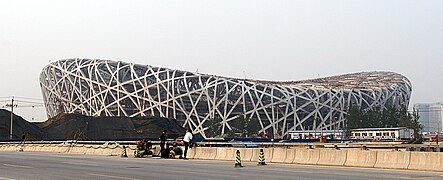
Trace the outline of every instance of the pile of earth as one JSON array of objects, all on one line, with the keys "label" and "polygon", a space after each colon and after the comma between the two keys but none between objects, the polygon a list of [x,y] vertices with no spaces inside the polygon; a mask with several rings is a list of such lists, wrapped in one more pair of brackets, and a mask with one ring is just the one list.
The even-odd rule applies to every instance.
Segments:
[{"label": "pile of earth", "polygon": [[[64,140],[68,139],[87,140],[115,140],[141,138],[158,138],[162,130],[168,130],[168,137],[172,138],[180,136],[184,133],[184,128],[178,124],[175,120],[165,118],[145,116],[146,117],[92,117],[79,114],[60,114],[43,122],[37,122],[31,123],[18,116],[14,116],[13,131],[14,135],[14,139],[20,139],[25,131],[28,134],[27,139],[32,140]],[[9,122],[3,125],[5,118],[10,118],[10,112],[5,110],[0,110],[0,122],[1,120],[0,127],[3,130],[5,126],[9,128]],[[0,133],[0,139],[5,139],[8,137]]]},{"label": "pile of earth", "polygon": [[[45,133],[37,126],[36,125],[25,120],[20,116],[13,114],[13,139],[21,139],[24,134],[27,134],[28,139],[39,140],[44,139],[45,137]],[[9,139],[11,119],[10,117],[11,115],[10,111],[8,111],[4,109],[0,109],[0,140],[4,140]]]}]

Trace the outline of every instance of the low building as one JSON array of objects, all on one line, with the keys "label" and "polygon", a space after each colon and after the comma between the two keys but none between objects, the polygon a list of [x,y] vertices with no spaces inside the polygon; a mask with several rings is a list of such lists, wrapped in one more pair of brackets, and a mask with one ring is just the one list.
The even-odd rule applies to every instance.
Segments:
[{"label": "low building", "polygon": [[410,129],[405,127],[395,127],[391,128],[366,128],[352,129],[351,131],[351,135],[348,139],[357,140],[379,140],[384,141],[382,140],[389,141],[404,140],[414,138],[414,129]]},{"label": "low building", "polygon": [[323,137],[327,139],[344,139],[344,131],[342,130],[296,130],[294,131],[288,131],[289,134],[291,139],[320,139],[320,137]]}]

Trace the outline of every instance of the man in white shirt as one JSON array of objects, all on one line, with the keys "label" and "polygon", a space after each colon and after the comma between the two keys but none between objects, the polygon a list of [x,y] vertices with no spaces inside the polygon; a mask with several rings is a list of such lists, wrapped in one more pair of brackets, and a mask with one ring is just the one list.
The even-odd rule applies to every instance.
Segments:
[{"label": "man in white shirt", "polygon": [[184,153],[184,159],[187,159],[187,151],[189,147],[190,143],[193,138],[193,136],[189,129],[186,129],[186,131],[185,135],[183,139],[185,148]]}]

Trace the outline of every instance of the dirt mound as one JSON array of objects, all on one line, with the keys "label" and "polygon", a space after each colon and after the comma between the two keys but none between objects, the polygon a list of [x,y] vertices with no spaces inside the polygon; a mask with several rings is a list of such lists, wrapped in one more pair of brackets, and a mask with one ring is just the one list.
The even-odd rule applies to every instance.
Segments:
[{"label": "dirt mound", "polygon": [[[37,126],[25,120],[20,116],[18,116],[14,114],[13,117],[13,139],[14,139],[18,140],[22,138],[22,135],[27,134],[27,139],[32,140],[39,140],[44,139],[45,135],[45,133]],[[10,111],[4,109],[0,109],[0,139],[2,140],[9,139],[10,127]]]},{"label": "dirt mound", "polygon": [[[87,140],[105,140],[112,139],[116,140],[120,139],[137,138],[158,138],[163,130],[168,130],[168,138],[174,138],[184,134],[184,128],[179,125],[176,121],[165,118],[155,117],[136,117],[132,118],[128,117],[91,117],[78,114],[61,114],[46,121],[30,123],[21,117],[14,114],[13,121],[13,140],[21,140],[23,134],[27,134],[27,140],[66,140],[70,139]],[[0,140],[5,140],[9,139],[10,119],[10,111],[0,109]]]},{"label": "dirt mound", "polygon": [[155,117],[136,117],[132,118],[128,117],[91,117],[78,114],[61,114],[43,122],[35,123],[45,134],[46,139],[73,139],[90,140],[113,139],[138,138],[157,138],[164,129],[168,130],[170,138],[178,136],[184,133],[184,128],[179,125],[176,121],[165,118]]}]

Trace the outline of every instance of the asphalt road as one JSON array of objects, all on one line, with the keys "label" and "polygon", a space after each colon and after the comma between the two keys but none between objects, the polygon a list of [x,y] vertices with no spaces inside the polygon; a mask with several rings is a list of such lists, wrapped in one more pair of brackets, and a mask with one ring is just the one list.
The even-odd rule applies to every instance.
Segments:
[{"label": "asphalt road", "polygon": [[188,160],[170,159],[159,159],[147,158],[141,159],[104,156],[77,155],[65,154],[34,153],[26,152],[0,152],[0,180],[23,179],[104,179],[108,180],[149,179],[187,179],[191,180],[224,179],[264,179],[268,180],[281,179],[326,179],[330,180],[339,179],[367,180],[380,179],[424,179],[428,180],[432,179],[439,180],[443,179],[443,173],[415,171],[362,168],[324,166],[311,166],[287,164],[270,164],[267,166],[256,166],[256,163],[242,163],[246,167],[240,168],[234,168],[234,163],[226,161]]}]

